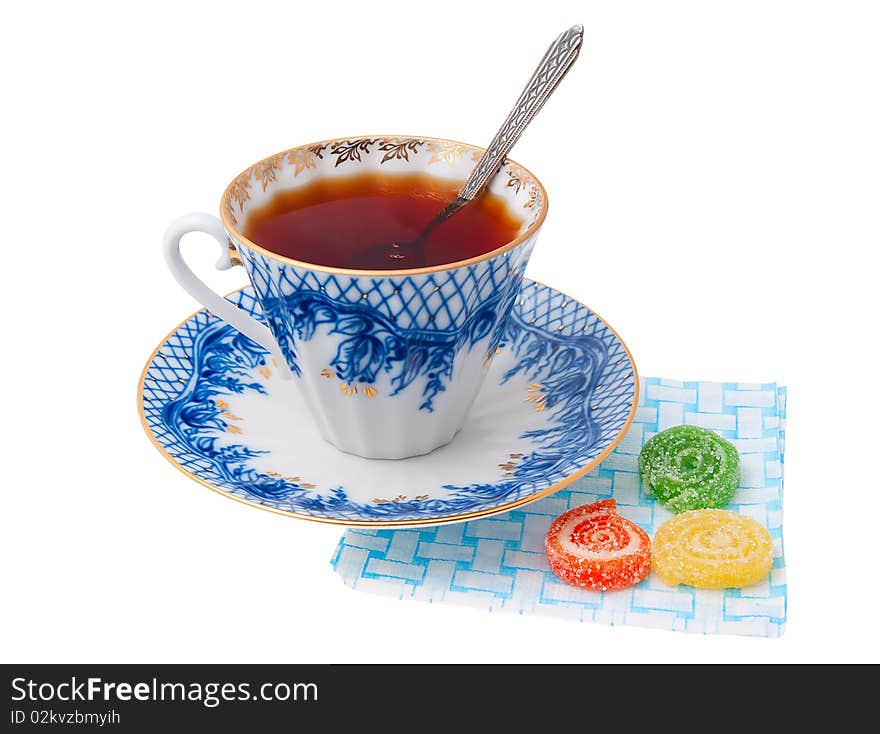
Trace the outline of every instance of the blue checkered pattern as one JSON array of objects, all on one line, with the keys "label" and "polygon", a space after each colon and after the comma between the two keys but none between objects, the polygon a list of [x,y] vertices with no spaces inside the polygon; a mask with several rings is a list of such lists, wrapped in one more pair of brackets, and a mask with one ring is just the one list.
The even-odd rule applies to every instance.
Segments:
[{"label": "blue checkered pattern", "polygon": [[[786,614],[786,588],[782,541],[782,492],[786,388],[771,384],[684,382],[650,378],[642,380],[640,400],[634,424],[614,452],[595,470],[566,489],[517,510],[486,519],[422,529],[388,530],[350,529],[343,536],[332,563],[347,585],[359,590],[408,599],[473,606],[488,610],[561,617],[573,620],[645,626],[681,631],[778,637],[783,632]],[[636,459],[645,441],[659,431],[678,424],[699,425],[716,431],[736,445],[741,455],[741,485],[728,509],[750,516],[768,528],[774,542],[774,565],[768,580],[744,589],[700,590],[685,586],[669,587],[653,574],[632,589],[602,593],[583,590],[560,582],[549,569],[542,546],[551,520],[569,508],[614,496],[621,514],[653,533],[672,514],[641,490]]]},{"label": "blue checkered pattern", "polygon": [[500,255],[471,265],[418,275],[402,276],[351,276],[306,269],[273,260],[243,246],[238,247],[239,254],[259,299],[284,299],[300,291],[321,292],[333,301],[372,309],[392,321],[402,330],[421,329],[428,332],[461,329],[477,307],[497,297],[499,293],[517,290],[536,239],[533,235],[517,247]]}]

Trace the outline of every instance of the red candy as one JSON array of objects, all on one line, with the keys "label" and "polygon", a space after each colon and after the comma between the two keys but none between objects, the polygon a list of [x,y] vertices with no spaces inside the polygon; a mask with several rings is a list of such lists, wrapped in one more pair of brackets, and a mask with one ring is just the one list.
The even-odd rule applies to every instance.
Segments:
[{"label": "red candy", "polygon": [[551,569],[561,579],[571,584],[599,591],[625,589],[644,579],[651,570],[651,540],[641,527],[617,514],[615,499],[604,499],[591,504],[573,508],[555,519],[547,532],[545,548]]}]

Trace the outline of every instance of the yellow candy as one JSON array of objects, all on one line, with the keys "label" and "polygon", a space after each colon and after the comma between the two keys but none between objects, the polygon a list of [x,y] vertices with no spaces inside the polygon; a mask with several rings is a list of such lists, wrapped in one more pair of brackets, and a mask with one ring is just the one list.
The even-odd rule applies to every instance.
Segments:
[{"label": "yellow candy", "polygon": [[653,568],[663,581],[670,585],[685,584],[699,588],[716,589],[748,586],[766,578],[772,566],[773,554],[771,537],[767,529],[752,519],[727,510],[705,509],[684,512],[663,523],[658,529],[653,540]]}]

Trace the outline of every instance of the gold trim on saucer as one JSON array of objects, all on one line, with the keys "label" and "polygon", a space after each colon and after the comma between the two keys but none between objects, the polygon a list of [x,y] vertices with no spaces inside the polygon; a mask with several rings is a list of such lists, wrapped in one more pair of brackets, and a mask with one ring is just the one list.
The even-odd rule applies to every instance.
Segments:
[{"label": "gold trim on saucer", "polygon": [[[461,142],[424,136],[381,135],[333,138],[296,147],[268,157],[248,167],[232,180],[221,197],[220,217],[225,228],[239,244],[277,262],[292,265],[306,270],[353,276],[370,276],[399,277],[439,272],[471,265],[495,257],[513,249],[535,234],[545,220],[549,205],[547,193],[540,181],[527,169],[508,158],[506,162],[515,173],[517,182],[530,184],[530,198],[524,208],[531,211],[537,202],[543,201],[543,207],[524,232],[508,243],[494,250],[472,258],[436,266],[401,270],[361,270],[317,265],[278,255],[252,242],[239,231],[232,204],[237,203],[240,210],[248,199],[251,178],[259,182],[265,192],[268,183],[275,180],[282,161],[286,158],[290,165],[295,165],[295,176],[305,168],[314,167],[316,157],[323,158],[324,148],[330,147],[329,154],[338,156],[336,165],[349,160],[361,161],[360,152],[369,152],[369,145],[380,144],[379,152],[386,152],[382,162],[393,159],[409,160],[409,153],[424,150],[432,153],[432,145],[444,145],[444,149],[437,158],[429,160],[429,164],[446,158],[446,149],[453,151],[449,155],[469,150],[480,153],[483,149]],[[428,144],[423,148],[411,146],[417,143]],[[305,151],[306,158],[300,157],[300,151]]]},{"label": "gold trim on saucer", "polygon": [[[156,356],[169,339],[182,327],[206,308],[193,313],[172,329],[160,342],[150,355],[140,376],[137,393],[138,409],[141,424],[150,440],[168,462],[184,475],[222,496],[240,503],[280,515],[327,524],[355,527],[387,528],[392,527],[415,527],[445,524],[479,518],[502,513],[530,503],[566,487],[594,468],[606,458],[622,440],[633,421],[638,403],[640,390],[639,378],[631,352],[615,330],[594,311],[576,299],[569,299],[578,303],[589,311],[616,337],[629,360],[634,382],[634,392],[631,410],[620,432],[600,454],[585,465],[560,481],[545,489],[528,496],[500,506],[454,515],[438,517],[434,519],[377,521],[349,520],[313,516],[270,507],[229,493],[196,476],[179,464],[158,441],[149,426],[145,411],[143,394],[147,373]],[[538,285],[549,288],[543,283],[529,279]],[[243,288],[230,292],[226,297],[238,292]]]}]

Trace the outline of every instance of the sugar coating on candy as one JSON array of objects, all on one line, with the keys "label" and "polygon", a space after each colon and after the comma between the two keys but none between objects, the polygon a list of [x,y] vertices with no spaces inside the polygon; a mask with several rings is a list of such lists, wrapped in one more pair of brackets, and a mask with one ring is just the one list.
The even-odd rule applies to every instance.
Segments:
[{"label": "sugar coating on candy", "polygon": [[766,578],[772,566],[773,556],[772,542],[769,532],[755,520],[727,510],[706,509],[684,512],[666,521],[658,528],[653,540],[654,570],[668,585],[687,584],[698,588],[715,589],[749,586]]},{"label": "sugar coating on candy", "polygon": [[735,445],[711,431],[697,426],[677,426],[655,434],[643,447],[639,457],[639,468],[643,483],[654,497],[676,513],[688,510],[723,507],[732,499],[739,482],[739,455]]},{"label": "sugar coating on candy", "polygon": [[651,567],[651,540],[641,527],[617,514],[615,499],[606,499],[569,510],[558,517],[551,524],[545,539],[545,548],[551,569],[563,581],[586,588],[601,591],[622,589],[636,584],[647,576]]}]

